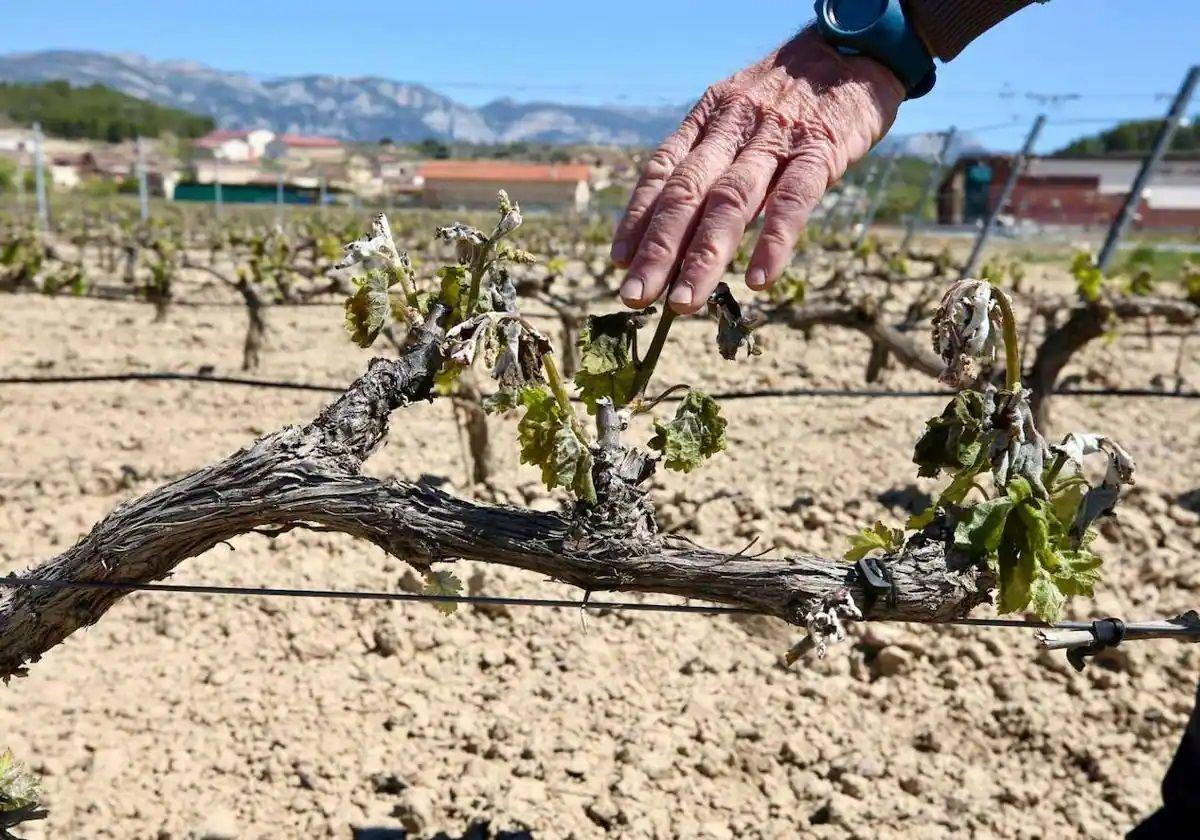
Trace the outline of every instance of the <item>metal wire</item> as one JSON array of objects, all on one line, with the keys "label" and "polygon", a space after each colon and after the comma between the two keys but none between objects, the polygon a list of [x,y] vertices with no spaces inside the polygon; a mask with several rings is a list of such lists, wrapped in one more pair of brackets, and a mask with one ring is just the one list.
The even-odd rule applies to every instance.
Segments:
[{"label": "metal wire", "polygon": [[[608,601],[538,598],[506,596],[455,595],[359,590],[335,590],[232,586],[197,584],[168,584],[38,579],[39,578],[0,577],[0,588],[27,589],[90,590],[249,597],[278,597],[335,600],[397,602],[483,606],[511,606],[543,608],[628,611],[718,615],[752,615],[760,613],[752,609],[717,605],[671,604],[652,602]],[[1092,630],[1091,621],[1063,621],[1052,624],[1022,619],[984,618],[964,618],[926,621],[867,616],[864,621],[929,625],[1024,629]],[[1199,635],[1199,629],[1180,626],[1177,635]],[[1128,624],[1135,631],[1139,625]]]},{"label": "metal wire", "polygon": [[442,595],[417,593],[353,590],[333,590],[227,586],[196,584],[165,584],[62,580],[8,577],[0,579],[0,587],[29,589],[40,588],[77,590],[81,589],[182,594],[259,597],[283,597],[340,600],[352,600],[454,604],[464,604],[480,606],[522,606],[529,607],[690,613],[695,614],[755,614],[751,609],[713,605],[676,604],[535,598],[508,596]]},{"label": "metal wire", "polygon": [[[174,372],[129,372],[112,374],[80,374],[0,377],[0,385],[92,384],[130,381],[135,382],[174,381],[331,393],[343,393],[348,386],[340,386],[279,380],[265,380],[243,377]],[[712,397],[723,400],[743,400],[765,398],[817,397],[822,398],[943,398],[953,396],[953,391],[940,389],[882,390],[860,388],[796,388],[792,389],[764,389],[749,391],[713,392]],[[1145,388],[1073,388],[1054,391],[1055,396],[1200,399],[1200,391],[1167,391]],[[680,401],[682,396],[670,395],[664,401]]]}]

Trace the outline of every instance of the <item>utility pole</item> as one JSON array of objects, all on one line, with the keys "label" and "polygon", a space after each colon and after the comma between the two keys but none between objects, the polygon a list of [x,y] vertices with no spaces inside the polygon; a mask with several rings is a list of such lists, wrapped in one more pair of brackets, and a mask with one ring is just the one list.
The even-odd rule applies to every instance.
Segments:
[{"label": "utility pole", "polygon": [[145,224],[149,218],[149,210],[147,176],[144,152],[144,144],[140,136],[135,140],[136,162],[135,167],[138,191],[140,216],[141,223]]},{"label": "utility pole", "polygon": [[908,220],[905,236],[900,246],[900,253],[906,253],[910,247],[925,207],[940,181],[942,171],[947,161],[952,144],[956,134],[956,128],[952,126],[943,134],[943,143],[931,169],[928,180],[923,190],[920,198]]},{"label": "utility pole", "polygon": [[898,144],[889,155],[863,220],[861,230],[856,243],[856,247],[864,242],[873,223],[876,215],[885,198],[896,163],[900,148]]},{"label": "utility pole", "polygon": [[34,122],[33,127],[34,159],[35,175],[35,188],[37,204],[37,225],[39,229],[45,231],[49,226],[49,212],[47,198],[44,168],[44,161],[43,138],[40,123]]},{"label": "utility pole", "polygon": [[281,168],[277,173],[276,206],[277,210],[276,219],[277,224],[282,224],[283,216],[284,190],[284,174]]},{"label": "utility pole", "polygon": [[16,181],[17,213],[18,217],[23,217],[25,212],[26,197],[25,180],[25,143],[23,140],[19,147],[16,162]]},{"label": "utility pole", "polygon": [[220,157],[214,157],[214,189],[215,211],[216,219],[221,220],[223,213],[223,199],[221,178]]},{"label": "utility pole", "polygon": [[1011,160],[1009,173],[998,200],[989,211],[977,236],[971,253],[962,270],[960,279],[973,276],[980,263],[982,254],[999,215],[1010,202],[1017,183],[1025,168],[1037,139],[1044,125],[1046,117],[1038,114],[1020,150]]},{"label": "utility pole", "polygon": [[1115,255],[1121,239],[1132,222],[1146,187],[1169,147],[1174,134],[1200,77],[1200,64],[1190,68],[1165,118],[1160,126],[1151,150],[1143,162],[1120,210],[1112,222],[1095,264],[1103,273],[1107,271]]}]

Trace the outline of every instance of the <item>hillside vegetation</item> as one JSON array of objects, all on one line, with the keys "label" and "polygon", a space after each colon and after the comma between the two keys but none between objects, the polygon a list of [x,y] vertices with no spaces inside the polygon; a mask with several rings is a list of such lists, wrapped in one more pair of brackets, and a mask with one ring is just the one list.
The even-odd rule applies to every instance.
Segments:
[{"label": "hillside vegetation", "polygon": [[[1140,120],[1123,122],[1103,132],[1077,139],[1056,152],[1055,156],[1098,155],[1120,153],[1138,153],[1146,151],[1152,146],[1156,132],[1161,124],[1161,120]],[[1176,131],[1169,151],[1179,153],[1200,153],[1200,126],[1180,125]]]},{"label": "hillside vegetation", "polygon": [[35,84],[0,83],[0,114],[15,124],[27,125],[38,121],[49,135],[72,139],[91,139],[117,142],[139,136],[158,136],[166,132],[189,138],[203,135],[215,127],[212,118],[140,100],[99,84],[82,87],[73,87],[63,80]]}]

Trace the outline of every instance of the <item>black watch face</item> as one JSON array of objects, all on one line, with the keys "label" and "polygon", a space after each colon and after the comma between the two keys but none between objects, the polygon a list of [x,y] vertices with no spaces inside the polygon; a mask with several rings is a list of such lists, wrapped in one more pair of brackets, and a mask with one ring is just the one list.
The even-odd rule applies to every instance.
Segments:
[{"label": "black watch face", "polygon": [[882,16],[888,5],[888,0],[830,0],[827,7],[829,20],[836,28],[845,32],[853,32],[865,29],[874,23]]}]

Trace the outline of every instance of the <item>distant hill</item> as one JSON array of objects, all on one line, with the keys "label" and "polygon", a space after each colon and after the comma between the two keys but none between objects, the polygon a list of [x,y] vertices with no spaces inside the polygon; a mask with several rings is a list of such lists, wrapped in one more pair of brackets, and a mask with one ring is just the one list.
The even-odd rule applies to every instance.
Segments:
[{"label": "distant hill", "polygon": [[[942,135],[937,133],[887,136],[873,150],[873,154],[890,154],[894,152],[901,157],[913,157],[928,160],[934,160],[940,151],[943,141]],[[948,158],[952,161],[963,155],[975,154],[985,152],[986,148],[972,135],[962,132],[957,132],[950,146]]]},{"label": "distant hill", "polygon": [[212,118],[142,100],[98,84],[75,88],[62,80],[27,84],[8,84],[0,82],[0,115],[15,124],[28,125],[38,121],[49,135],[73,139],[91,139],[115,142],[140,136],[158,136],[166,132],[185,137],[197,137],[213,129],[214,122]]},{"label": "distant hill", "polygon": [[[1128,153],[1142,153],[1150,149],[1161,122],[1160,120],[1125,121],[1108,130],[1078,139],[1055,152],[1054,156],[1083,156]],[[1200,125],[1180,125],[1172,139],[1170,151],[1180,153],[1200,153]]]},{"label": "distant hill", "polygon": [[518,103],[504,98],[479,108],[468,107],[425,86],[375,77],[348,78],[318,75],[261,80],[246,74],[217,70],[190,61],[158,62],[136,55],[80,51],[56,50],[0,55],[0,81],[37,82],[64,79],[79,87],[100,83],[135,98],[206,115],[222,128],[264,127],[279,131],[328,135],[354,141],[375,141],[385,138],[408,144],[429,138],[472,143],[529,142],[654,145],[675,128],[687,109],[652,109],[571,106],[552,103]]}]

